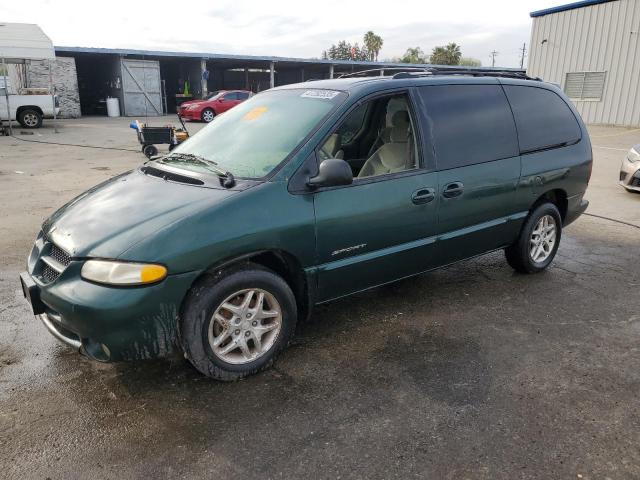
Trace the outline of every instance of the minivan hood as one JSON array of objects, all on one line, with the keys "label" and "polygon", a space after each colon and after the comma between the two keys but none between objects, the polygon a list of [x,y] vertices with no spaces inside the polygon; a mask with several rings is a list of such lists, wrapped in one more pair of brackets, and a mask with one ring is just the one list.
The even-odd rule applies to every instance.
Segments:
[{"label": "minivan hood", "polygon": [[233,190],[209,188],[177,183],[146,175],[137,169],[115,177],[85,192],[55,212],[43,225],[43,232],[74,257],[87,257],[116,258],[125,250],[169,224],[223,201],[238,192]]}]

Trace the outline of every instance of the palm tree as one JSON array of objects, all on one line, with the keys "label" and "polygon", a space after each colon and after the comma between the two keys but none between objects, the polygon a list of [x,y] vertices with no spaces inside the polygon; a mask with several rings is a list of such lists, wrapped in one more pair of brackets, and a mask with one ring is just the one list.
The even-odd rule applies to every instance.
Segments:
[{"label": "palm tree", "polygon": [[431,59],[430,58],[431,63],[439,65],[458,65],[460,62],[461,54],[461,50],[459,46],[455,43],[450,43],[443,47],[441,46],[435,47],[432,52]]},{"label": "palm tree", "polygon": [[383,39],[372,31],[369,31],[365,33],[363,42],[366,48],[369,55],[369,60],[373,61],[377,61],[379,52],[383,44]]},{"label": "palm tree", "polygon": [[449,65],[458,65],[460,61],[461,55],[461,51],[460,46],[453,42],[448,44],[445,48],[447,56],[450,62]]}]

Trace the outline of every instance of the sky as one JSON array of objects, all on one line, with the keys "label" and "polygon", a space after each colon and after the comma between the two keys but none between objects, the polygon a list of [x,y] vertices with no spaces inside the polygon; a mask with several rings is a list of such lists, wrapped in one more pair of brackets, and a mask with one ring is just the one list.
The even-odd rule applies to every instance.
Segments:
[{"label": "sky", "polygon": [[565,0],[451,0],[447,1],[401,0],[378,2],[371,0],[325,0],[312,2],[296,0],[251,1],[245,0],[132,1],[114,0],[101,1],[41,0],[17,1],[3,0],[0,4],[0,22],[38,23],[56,46],[71,46],[139,49],[315,58],[339,40],[362,43],[362,35],[370,29],[383,38],[384,43],[378,59],[383,60],[401,56],[407,48],[419,46],[428,54],[435,46],[455,42],[460,45],[464,56],[475,57],[485,65],[491,65],[490,51],[497,51],[496,66],[519,67],[522,44],[529,41],[531,22],[529,12],[569,2]]}]

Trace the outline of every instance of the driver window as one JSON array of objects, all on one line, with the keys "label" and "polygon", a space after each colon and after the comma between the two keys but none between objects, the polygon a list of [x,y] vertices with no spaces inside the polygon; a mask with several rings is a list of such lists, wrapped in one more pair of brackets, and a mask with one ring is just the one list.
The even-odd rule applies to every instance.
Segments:
[{"label": "driver window", "polygon": [[329,158],[339,158],[349,162],[355,179],[373,177],[417,168],[417,153],[414,138],[414,130],[409,108],[409,102],[406,94],[398,94],[374,99],[364,103],[353,110],[324,142],[319,151],[320,161]]}]

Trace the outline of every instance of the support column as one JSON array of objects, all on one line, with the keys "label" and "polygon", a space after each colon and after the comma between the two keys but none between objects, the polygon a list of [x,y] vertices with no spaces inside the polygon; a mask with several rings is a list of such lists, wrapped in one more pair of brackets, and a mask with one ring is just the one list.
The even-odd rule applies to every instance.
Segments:
[{"label": "support column", "polygon": [[334,65],[330,65],[329,74],[329,78],[332,79],[334,78]]},{"label": "support column", "polygon": [[274,88],[275,86],[275,64],[274,62],[270,62],[270,88]]},{"label": "support column", "polygon": [[6,103],[7,115],[7,119],[9,130],[9,135],[13,135],[12,127],[11,114],[11,110],[9,102],[8,85],[8,74],[7,65],[3,56],[2,60],[2,64],[4,72],[4,86]]},{"label": "support column", "polygon": [[[56,108],[55,101],[55,91],[53,81],[52,66],[52,62],[50,58],[48,62],[49,80],[49,92],[50,92],[53,109],[53,117],[54,133],[58,133],[57,122]],[[5,89],[7,86],[5,84]]]},{"label": "support column", "polygon": [[248,68],[245,68],[244,70],[245,86],[245,90],[249,90],[249,73]]},{"label": "support column", "polygon": [[381,69],[380,72],[380,76],[384,76],[384,69]]},{"label": "support column", "polygon": [[207,69],[206,60],[205,59],[201,59],[200,63],[200,67],[201,73],[200,72],[201,82],[201,94],[202,98],[206,98],[208,93],[208,80],[209,79],[205,78],[204,72],[208,70]]}]

